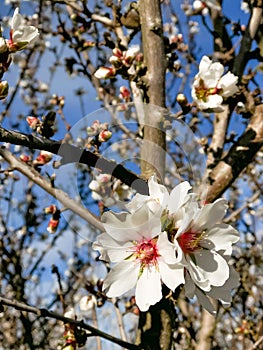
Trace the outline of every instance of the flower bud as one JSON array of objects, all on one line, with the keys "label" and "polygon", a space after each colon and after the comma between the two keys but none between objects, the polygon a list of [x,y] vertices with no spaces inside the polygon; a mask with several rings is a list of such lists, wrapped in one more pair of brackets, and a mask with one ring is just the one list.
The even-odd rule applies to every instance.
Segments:
[{"label": "flower bud", "polygon": [[56,232],[59,222],[60,221],[52,218],[49,221],[47,229],[48,232],[53,234],[54,233]]},{"label": "flower bud", "polygon": [[0,54],[4,53],[8,48],[7,45],[6,40],[2,37],[0,37]]},{"label": "flower bud", "polygon": [[55,205],[51,205],[47,207],[44,209],[45,214],[53,214],[57,211],[57,207]]},{"label": "flower bud", "polygon": [[180,106],[184,107],[188,105],[188,101],[185,95],[181,93],[177,95],[176,99],[177,101],[180,105]]},{"label": "flower bud", "polygon": [[129,101],[130,99],[131,94],[129,89],[127,87],[123,86],[121,86],[120,89],[120,98],[124,99],[125,101]]},{"label": "flower bud", "polygon": [[9,86],[7,81],[1,81],[0,84],[0,99],[3,99],[7,97],[8,93]]},{"label": "flower bud", "polygon": [[123,53],[120,49],[115,47],[112,52],[113,52],[113,55],[121,59],[123,58]]},{"label": "flower bud", "polygon": [[109,61],[114,67],[118,69],[122,67],[123,64],[122,59],[116,56],[111,56],[109,59]]},{"label": "flower bud", "polygon": [[34,162],[39,165],[43,165],[46,164],[52,159],[53,155],[52,153],[45,151],[40,151],[40,154],[39,155]]},{"label": "flower bud", "polygon": [[112,136],[112,132],[111,132],[108,130],[104,130],[100,132],[98,138],[99,142],[105,142],[109,140]]},{"label": "flower bud", "polygon": [[124,58],[123,63],[127,66],[131,65],[137,54],[139,53],[140,49],[138,45],[137,45],[133,47],[132,47],[125,52],[124,53]]},{"label": "flower bud", "polygon": [[100,67],[94,74],[94,76],[98,79],[103,79],[112,78],[116,75],[116,71],[115,68],[111,67],[113,68],[104,67]]},{"label": "flower bud", "polygon": [[21,154],[19,158],[21,158],[19,159],[26,163],[30,161],[31,160],[29,156],[24,154]]},{"label": "flower bud", "polygon": [[29,116],[26,119],[27,123],[29,124],[30,128],[34,130],[39,126],[41,125],[41,122],[37,117]]}]

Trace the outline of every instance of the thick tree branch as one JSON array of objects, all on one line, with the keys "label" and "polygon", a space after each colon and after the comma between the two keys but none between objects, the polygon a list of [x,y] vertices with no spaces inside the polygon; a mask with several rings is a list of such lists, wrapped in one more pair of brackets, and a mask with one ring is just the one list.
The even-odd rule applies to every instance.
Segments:
[{"label": "thick tree branch", "polygon": [[258,0],[257,2],[256,0],[257,5],[258,6],[254,5],[246,30],[242,39],[242,40],[239,52],[234,61],[233,72],[234,74],[238,76],[240,80],[241,80],[244,70],[249,59],[249,54],[251,47],[253,39],[254,39],[260,25],[262,17],[262,0]]},{"label": "thick tree branch", "polygon": [[82,321],[78,321],[61,315],[43,308],[39,308],[32,306],[19,302],[11,300],[0,295],[0,305],[6,305],[25,312],[32,313],[40,317],[50,318],[55,319],[61,321],[65,323],[73,324],[78,327],[86,330],[92,333],[93,336],[99,336],[121,346],[126,349],[135,350],[143,349],[140,346],[134,345],[112,336],[93,327],[87,324]]},{"label": "thick tree branch", "polygon": [[207,197],[207,201],[211,202],[221,196],[237,178],[242,171],[250,164],[257,152],[263,146],[263,104],[262,104],[255,107],[255,111],[248,126],[243,134],[230,149],[227,154],[217,165],[210,174],[211,184],[208,189]]},{"label": "thick tree branch", "polygon": [[63,165],[69,163],[81,163],[98,169],[117,178],[138,192],[144,194],[148,194],[148,186],[146,182],[141,179],[135,174],[113,161],[109,161],[102,157],[87,150],[79,148],[73,145],[67,144],[60,141],[55,141],[44,138],[5,129],[0,126],[0,142],[5,142],[17,145],[21,145],[33,149],[44,150],[58,155],[62,157],[61,164]]},{"label": "thick tree branch", "polygon": [[144,137],[141,152],[141,168],[143,177],[148,178],[154,173],[157,173],[161,179],[164,179],[165,163],[165,148],[166,150],[165,134],[160,126],[162,119],[162,111],[158,107],[165,107],[165,79],[166,61],[163,37],[162,20],[160,4],[160,0],[141,0],[139,4],[144,59],[144,63],[147,68],[147,72],[145,81],[147,89],[145,99],[145,101],[151,105],[145,112],[144,129]]}]

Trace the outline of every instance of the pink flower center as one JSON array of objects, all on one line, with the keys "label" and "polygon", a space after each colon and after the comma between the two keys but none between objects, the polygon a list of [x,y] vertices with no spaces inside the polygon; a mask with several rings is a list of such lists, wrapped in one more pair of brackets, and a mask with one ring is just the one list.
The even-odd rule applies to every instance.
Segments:
[{"label": "pink flower center", "polygon": [[136,246],[134,248],[134,254],[136,258],[137,261],[141,263],[142,266],[149,265],[155,265],[159,256],[157,245],[155,239],[142,239],[141,241],[137,242]]},{"label": "pink flower center", "polygon": [[202,238],[202,233],[193,232],[191,231],[187,231],[179,236],[177,239],[178,242],[184,254],[191,254],[201,249],[199,243]]}]

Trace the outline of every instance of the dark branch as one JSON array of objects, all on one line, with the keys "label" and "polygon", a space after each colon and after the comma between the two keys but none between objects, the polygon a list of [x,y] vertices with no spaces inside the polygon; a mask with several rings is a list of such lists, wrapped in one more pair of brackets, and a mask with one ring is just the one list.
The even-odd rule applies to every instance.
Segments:
[{"label": "dark branch", "polygon": [[25,146],[31,149],[35,149],[47,151],[62,157],[61,164],[74,163],[78,162],[98,169],[117,178],[141,194],[148,194],[148,186],[146,182],[138,177],[138,176],[121,165],[113,161],[110,161],[102,157],[87,150],[79,148],[73,145],[64,143],[59,141],[50,140],[45,138],[9,130],[0,127],[0,142],[5,142],[17,145]]}]

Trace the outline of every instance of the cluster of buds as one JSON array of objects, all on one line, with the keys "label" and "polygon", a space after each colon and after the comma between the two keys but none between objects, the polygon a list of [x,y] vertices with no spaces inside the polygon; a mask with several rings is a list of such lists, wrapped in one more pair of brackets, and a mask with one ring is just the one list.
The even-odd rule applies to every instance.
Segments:
[{"label": "cluster of buds", "polygon": [[101,79],[114,78],[118,70],[126,71],[129,74],[133,75],[137,71],[133,66],[134,61],[139,67],[143,59],[142,55],[139,51],[139,46],[135,46],[125,51],[120,50],[122,49],[116,48],[113,49],[113,55],[109,59],[109,61],[112,65],[112,67],[107,67],[101,66],[94,74],[95,78]]},{"label": "cluster of buds", "polygon": [[100,174],[95,177],[95,179],[90,182],[89,187],[92,192],[91,196],[95,200],[103,203],[106,207],[114,205],[119,204],[120,201],[125,201],[129,200],[132,196],[132,191],[127,185],[123,184],[120,180],[116,179],[112,179],[111,175],[107,174]]},{"label": "cluster of buds", "polygon": [[49,101],[51,105],[57,106],[61,108],[63,108],[65,104],[65,100],[64,96],[59,96],[55,94],[54,93]]},{"label": "cluster of buds", "polygon": [[99,147],[101,143],[107,142],[112,136],[112,132],[108,129],[108,123],[100,123],[100,121],[99,120],[95,120],[91,126],[88,126],[86,130],[89,137],[88,139],[87,146],[89,148],[94,145],[97,149]]},{"label": "cluster of buds", "polygon": [[33,116],[27,116],[26,120],[31,129],[39,134],[48,138],[53,136],[54,132],[53,127],[55,123],[56,113],[52,111],[46,115],[42,117],[42,120],[37,117]]},{"label": "cluster of buds", "polygon": [[[10,39],[6,39],[0,36],[0,80],[8,69],[12,61],[11,54],[21,50],[27,47],[31,43],[35,42],[39,35],[38,30],[34,26],[26,25],[23,17],[19,14],[19,10],[17,7],[11,21],[10,35]],[[7,81],[0,81],[0,99],[4,99],[8,94],[8,85]]]},{"label": "cluster of buds", "polygon": [[55,233],[59,224],[60,216],[60,210],[54,205],[50,205],[44,209],[45,214],[51,214],[52,216],[49,221],[47,228],[47,231],[50,233]]},{"label": "cluster of buds", "polygon": [[26,163],[32,165],[36,168],[39,166],[45,165],[46,164],[52,160],[53,154],[49,152],[45,151],[42,150],[36,158],[32,161],[31,157],[29,155],[23,154],[20,155],[20,160],[21,160]]}]

